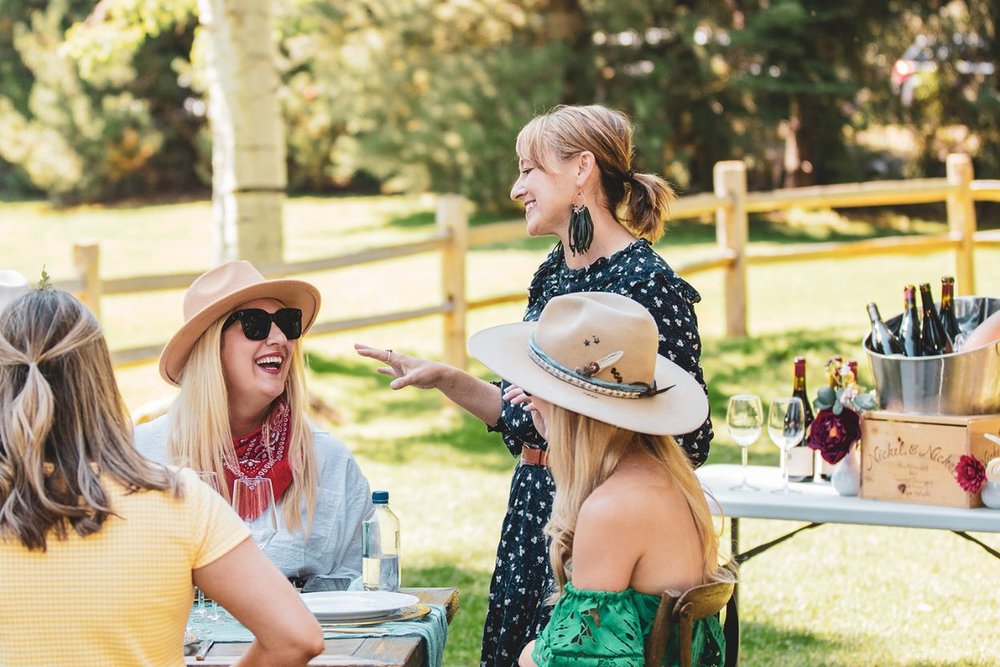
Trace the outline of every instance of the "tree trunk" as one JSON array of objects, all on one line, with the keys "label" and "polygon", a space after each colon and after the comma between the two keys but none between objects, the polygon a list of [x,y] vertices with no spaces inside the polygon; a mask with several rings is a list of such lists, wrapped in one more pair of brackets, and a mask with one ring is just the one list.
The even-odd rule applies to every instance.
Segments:
[{"label": "tree trunk", "polygon": [[790,99],[789,106],[789,116],[786,128],[785,147],[783,163],[784,170],[783,187],[793,189],[796,185],[797,177],[801,164],[801,159],[798,141],[798,135],[801,123],[798,99],[794,94]]},{"label": "tree trunk", "polygon": [[[588,19],[579,0],[554,0],[549,4],[546,35],[549,42],[562,42],[566,44],[570,53],[565,62],[566,69],[561,102],[568,104],[588,104],[593,102],[597,93],[594,82],[594,66],[592,32],[588,24]],[[605,96],[601,90],[601,99]]]},{"label": "tree trunk", "polygon": [[241,0],[198,0],[206,54],[210,117],[213,143],[213,204],[216,234],[216,254],[219,261],[245,259],[261,267],[281,262],[283,258],[282,210],[287,182],[284,128],[278,96],[279,78],[276,64],[270,1],[248,2]]}]

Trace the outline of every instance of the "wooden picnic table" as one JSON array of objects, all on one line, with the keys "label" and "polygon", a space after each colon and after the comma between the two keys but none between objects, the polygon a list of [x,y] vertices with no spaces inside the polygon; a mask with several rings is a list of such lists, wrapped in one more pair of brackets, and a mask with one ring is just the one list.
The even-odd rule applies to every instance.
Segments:
[{"label": "wooden picnic table", "polygon": [[[427,663],[426,650],[419,636],[382,636],[363,638],[338,638],[325,640],[326,647],[323,653],[307,663],[313,667],[425,667]],[[209,667],[229,666],[245,653],[251,643],[215,643],[209,651],[204,660],[198,661],[193,657],[186,657],[186,665]],[[458,611],[458,588],[405,588],[401,591],[417,596],[422,603],[444,605],[449,624]]]}]

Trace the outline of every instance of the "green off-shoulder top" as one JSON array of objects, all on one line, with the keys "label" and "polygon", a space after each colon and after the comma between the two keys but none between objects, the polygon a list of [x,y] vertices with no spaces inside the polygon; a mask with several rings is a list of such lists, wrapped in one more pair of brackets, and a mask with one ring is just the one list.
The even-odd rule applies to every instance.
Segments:
[{"label": "green off-shoulder top", "polygon": [[[539,667],[608,667],[643,666],[645,640],[651,629],[661,597],[637,592],[630,588],[620,591],[577,590],[569,581],[553,609],[550,621],[538,637],[532,656]],[[698,667],[723,667],[726,643],[718,618],[714,616],[696,621],[692,628],[692,664]],[[672,667],[677,665],[679,656],[678,632],[672,632],[662,665]]]}]

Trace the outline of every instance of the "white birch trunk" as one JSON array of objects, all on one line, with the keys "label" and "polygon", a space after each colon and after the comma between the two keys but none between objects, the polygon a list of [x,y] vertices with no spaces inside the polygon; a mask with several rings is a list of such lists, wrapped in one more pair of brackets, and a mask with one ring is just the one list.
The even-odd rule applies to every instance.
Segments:
[{"label": "white birch trunk", "polygon": [[261,268],[283,261],[282,209],[285,196],[286,177],[284,128],[278,96],[279,78],[276,63],[270,0],[198,0],[206,58],[209,107],[213,145],[213,202],[217,261],[245,259]]}]

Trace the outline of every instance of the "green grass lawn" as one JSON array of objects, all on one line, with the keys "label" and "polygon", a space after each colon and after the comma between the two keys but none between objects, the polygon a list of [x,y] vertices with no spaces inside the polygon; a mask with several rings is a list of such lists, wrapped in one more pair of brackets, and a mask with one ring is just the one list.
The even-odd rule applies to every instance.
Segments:
[{"label": "green grass lawn", "polygon": [[[1000,565],[975,545],[946,532],[825,525],[756,557],[742,570],[743,663],[747,665],[1000,665],[1000,595],[995,591]],[[442,353],[440,319],[428,319],[309,339],[312,389],[340,412],[331,430],[352,447],[374,488],[388,488],[403,525],[405,585],[459,585],[462,609],[452,626],[444,663],[457,667],[476,663],[490,574],[514,460],[482,424],[449,407],[434,393],[411,390],[392,392],[370,363],[351,354],[354,340],[438,358]],[[821,362],[834,353],[861,359],[863,380],[869,375],[859,342],[866,329],[865,302],[875,299],[886,317],[899,312],[902,283],[938,282],[941,275],[955,271],[951,255],[945,253],[915,257],[856,258],[752,268],[749,277],[749,339],[725,339],[721,273],[698,274],[689,279],[704,297],[697,310],[704,339],[704,365],[717,432],[709,462],[739,462],[739,449],[727,437],[723,421],[728,395],[754,391],[766,398],[790,392],[792,356],[803,353],[809,362],[808,381],[814,391],[822,381]],[[55,212],[38,203],[0,204],[0,265],[36,277],[43,263],[57,279],[72,276],[70,244],[77,239],[100,239],[104,277],[202,270],[212,264],[211,211],[207,201],[168,205],[77,209]],[[432,197],[295,198],[286,204],[286,259],[299,261],[419,238],[433,225]],[[323,319],[337,319],[428,305],[437,300],[440,278],[437,256],[427,255],[365,267],[309,276],[324,292]],[[104,323],[113,349],[163,341],[181,322],[179,291],[140,297],[115,297],[104,300]],[[551,242],[527,239],[472,252],[467,263],[471,299],[525,288]],[[867,223],[822,215],[792,217],[792,226],[754,220],[751,241],[770,245],[902,233]],[[658,249],[671,262],[702,256],[714,247],[714,227],[696,222],[676,224]],[[172,394],[151,364],[119,371],[119,379],[130,408]],[[1000,294],[1000,250],[976,251],[979,294]],[[522,305],[477,310],[470,315],[469,331],[520,318]],[[780,534],[796,524],[746,520],[741,525],[746,547]],[[752,463],[776,466],[778,451],[763,438],[749,450]],[[916,222],[910,229],[942,232],[943,224]],[[1000,536],[976,535],[998,549]]]}]

